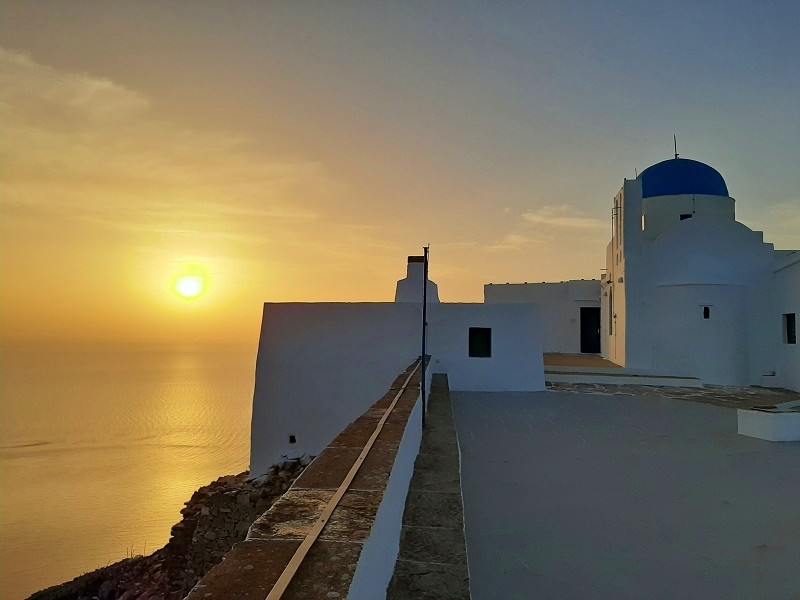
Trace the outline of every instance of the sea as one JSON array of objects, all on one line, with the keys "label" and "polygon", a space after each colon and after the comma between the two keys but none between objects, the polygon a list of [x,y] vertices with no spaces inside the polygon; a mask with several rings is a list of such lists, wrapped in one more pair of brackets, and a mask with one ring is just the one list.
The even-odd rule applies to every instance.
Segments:
[{"label": "sea", "polygon": [[189,345],[3,343],[0,350],[0,599],[17,600],[34,592],[133,555],[150,554],[168,541],[171,527],[180,519],[180,510],[196,489],[223,475],[239,473],[248,469],[251,409],[256,355],[256,345]]}]

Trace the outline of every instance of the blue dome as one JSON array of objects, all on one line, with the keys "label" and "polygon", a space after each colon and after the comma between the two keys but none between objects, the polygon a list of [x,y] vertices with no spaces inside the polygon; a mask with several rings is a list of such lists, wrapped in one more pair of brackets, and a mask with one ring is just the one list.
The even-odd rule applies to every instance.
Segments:
[{"label": "blue dome", "polygon": [[688,159],[675,158],[658,163],[644,170],[639,176],[642,183],[642,198],[666,195],[693,194],[699,194],[721,196],[729,196],[725,181],[719,172],[704,163]]}]

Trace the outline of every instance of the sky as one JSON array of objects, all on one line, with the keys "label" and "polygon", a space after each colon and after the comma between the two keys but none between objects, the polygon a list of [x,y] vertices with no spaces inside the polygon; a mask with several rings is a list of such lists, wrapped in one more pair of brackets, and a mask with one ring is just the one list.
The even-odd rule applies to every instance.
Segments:
[{"label": "sky", "polygon": [[[2,339],[186,342],[255,342],[264,301],[392,301],[395,281],[405,275],[406,257],[431,244],[431,273],[443,301],[481,302],[484,284],[597,278],[603,265],[613,199],[625,179],[672,155],[675,133],[680,155],[710,164],[722,173],[737,204],[737,218],[780,248],[800,248],[800,4],[792,1],[573,1],[210,2],[50,2],[3,2],[0,15],[0,331]],[[175,279],[186,273],[201,273],[205,292],[191,300],[174,293]]]}]

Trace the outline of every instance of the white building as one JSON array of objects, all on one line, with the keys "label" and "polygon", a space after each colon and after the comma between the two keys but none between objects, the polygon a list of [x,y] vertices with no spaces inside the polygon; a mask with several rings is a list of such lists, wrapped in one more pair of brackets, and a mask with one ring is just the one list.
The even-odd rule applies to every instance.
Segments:
[{"label": "white building", "polygon": [[488,304],[534,303],[538,305],[542,327],[542,346],[545,352],[572,353],[601,353],[601,317],[600,286],[598,280],[573,280],[556,283],[525,284],[488,284],[484,286],[484,301]]},{"label": "white building", "polygon": [[[648,168],[635,179],[626,180],[613,202],[613,235],[606,251],[606,271],[600,280],[551,283],[486,285],[484,304],[440,304],[436,284],[427,282],[429,337],[428,353],[432,356],[432,371],[448,373],[450,388],[457,391],[534,391],[544,389],[543,352],[599,354],[622,367],[664,375],[699,378],[703,383],[784,387],[800,391],[800,354],[796,340],[796,316],[800,309],[800,251],[776,251],[763,237],[735,220],[735,204],[720,173],[705,164],[676,157]],[[316,453],[381,395],[397,374],[421,354],[421,300],[424,275],[421,257],[409,257],[407,277],[397,283],[394,303],[267,303],[264,309],[257,364],[253,414],[251,472],[258,475],[282,457]]]},{"label": "white building", "polygon": [[[394,378],[421,354],[423,264],[418,257],[409,257],[407,277],[397,282],[395,303],[265,303],[258,352],[251,435],[251,474],[260,475],[283,456],[293,457],[319,453],[339,432],[381,397]],[[436,284],[428,281],[428,354],[432,357],[429,372],[447,373],[451,391],[540,391],[545,389],[542,347],[538,308],[531,304],[439,303]]]},{"label": "white building", "polygon": [[485,302],[534,302],[540,305],[544,331],[543,346],[546,352],[591,352],[586,340],[595,324],[595,298],[600,300],[600,350],[602,356],[623,367],[668,375],[697,377],[704,383],[730,385],[759,385],[800,390],[800,355],[796,341],[796,316],[800,309],[800,251],[777,250],[763,240],[763,233],[751,230],[735,220],[735,203],[722,176],[707,164],[675,157],[647,168],[636,179],[626,180],[614,199],[612,237],[606,252],[606,271],[599,282],[564,282],[557,284],[488,285],[485,289]]}]

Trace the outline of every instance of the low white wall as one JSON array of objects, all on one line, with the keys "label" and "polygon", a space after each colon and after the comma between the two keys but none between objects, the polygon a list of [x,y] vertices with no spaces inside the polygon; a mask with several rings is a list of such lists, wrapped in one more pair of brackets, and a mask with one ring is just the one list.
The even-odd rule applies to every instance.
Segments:
[{"label": "low white wall", "polygon": [[800,413],[771,413],[760,411],[737,409],[738,433],[744,435],[770,441],[800,441]]},{"label": "low white wall", "polygon": [[[344,428],[384,395],[393,382],[420,354],[421,313],[417,306],[401,303],[296,303],[268,304],[264,308],[257,363],[251,434],[251,474],[258,477],[283,456],[296,457],[305,454],[317,454]],[[296,436],[296,443],[289,444],[289,435]]]},{"label": "low white wall", "polygon": [[[447,373],[451,391],[540,391],[545,389],[543,360],[538,310],[534,304],[440,304],[429,308],[429,352],[433,357],[433,371]],[[469,327],[492,328],[491,351],[492,356],[488,358],[469,358]]]},{"label": "low white wall", "polygon": [[[371,600],[385,597],[395,566],[399,551],[399,547],[405,503],[422,437],[422,402],[418,399],[408,421],[382,501],[375,518],[369,537],[364,543],[348,595],[349,600]],[[433,372],[429,367],[427,375]]]}]

